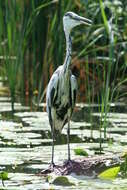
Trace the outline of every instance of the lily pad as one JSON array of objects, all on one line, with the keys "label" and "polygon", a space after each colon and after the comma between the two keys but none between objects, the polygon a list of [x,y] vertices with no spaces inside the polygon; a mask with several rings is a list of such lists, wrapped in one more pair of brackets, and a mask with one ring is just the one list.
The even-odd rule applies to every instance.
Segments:
[{"label": "lily pad", "polygon": [[60,177],[56,177],[52,183],[55,185],[66,186],[71,186],[75,185],[75,184],[69,181],[67,177],[63,176],[58,176]]},{"label": "lily pad", "polygon": [[6,172],[1,172],[0,175],[0,179],[4,180],[8,180],[9,178],[8,177],[8,173]]},{"label": "lily pad", "polygon": [[75,154],[77,155],[84,156],[88,156],[88,154],[84,149],[80,148],[75,148],[77,149],[74,149]]},{"label": "lily pad", "polygon": [[101,179],[115,179],[117,177],[120,170],[120,166],[116,167],[110,168],[99,174],[98,177]]}]

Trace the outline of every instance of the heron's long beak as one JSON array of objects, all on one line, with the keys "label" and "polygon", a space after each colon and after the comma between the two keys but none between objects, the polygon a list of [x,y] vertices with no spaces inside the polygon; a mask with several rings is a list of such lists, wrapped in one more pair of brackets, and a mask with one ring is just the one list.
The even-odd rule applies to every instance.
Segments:
[{"label": "heron's long beak", "polygon": [[74,18],[74,20],[79,21],[80,24],[84,24],[88,26],[90,26],[92,24],[92,20],[88,19],[87,18],[76,15]]}]

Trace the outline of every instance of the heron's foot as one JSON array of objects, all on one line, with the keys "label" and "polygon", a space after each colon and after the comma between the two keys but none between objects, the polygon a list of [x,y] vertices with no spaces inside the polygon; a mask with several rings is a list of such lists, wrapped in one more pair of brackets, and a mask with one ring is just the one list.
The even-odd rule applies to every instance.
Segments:
[{"label": "heron's foot", "polygon": [[70,166],[71,168],[73,164],[73,160],[69,159],[64,162],[65,166]]},{"label": "heron's foot", "polygon": [[49,167],[50,170],[53,171],[55,166],[57,166],[53,163],[55,162],[51,162],[50,166]]},{"label": "heron's foot", "polygon": [[40,174],[40,175],[44,175],[44,176],[54,171],[54,169],[56,165],[53,163],[51,163],[48,168],[41,171]]}]

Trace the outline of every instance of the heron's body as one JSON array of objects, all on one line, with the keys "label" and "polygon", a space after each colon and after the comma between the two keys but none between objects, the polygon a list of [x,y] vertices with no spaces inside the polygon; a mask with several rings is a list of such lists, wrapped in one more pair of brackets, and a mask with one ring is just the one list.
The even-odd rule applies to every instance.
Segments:
[{"label": "heron's body", "polygon": [[47,109],[49,120],[51,127],[53,141],[52,148],[52,164],[54,164],[53,160],[54,156],[54,137],[59,133],[61,133],[62,129],[67,122],[68,124],[67,136],[68,148],[68,160],[70,160],[70,148],[69,144],[70,126],[70,121],[73,111],[75,105],[77,88],[77,82],[76,77],[72,74],[70,66],[72,66],[71,65],[72,43],[70,33],[72,28],[76,26],[81,24],[85,24],[90,25],[91,21],[85,18],[81,17],[76,14],[72,12],[68,12],[64,15],[63,20],[64,29],[66,40],[66,57],[63,65],[59,66],[52,76],[50,80],[48,85],[46,97]]},{"label": "heron's body", "polygon": [[[62,64],[55,72],[52,76],[49,83],[47,91],[47,110],[51,127],[55,126],[54,127],[54,135],[57,135],[57,133],[61,133],[61,131],[64,126],[68,121],[68,117],[70,119],[74,108],[76,97],[77,86],[77,82],[75,77],[76,76],[72,75],[70,68],[66,73],[65,75],[64,71],[63,66]],[[68,88],[69,86],[69,90]]]}]

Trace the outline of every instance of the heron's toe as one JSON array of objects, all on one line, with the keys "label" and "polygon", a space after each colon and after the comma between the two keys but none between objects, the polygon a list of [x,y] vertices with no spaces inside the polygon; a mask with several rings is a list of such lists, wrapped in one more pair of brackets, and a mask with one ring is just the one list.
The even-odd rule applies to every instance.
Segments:
[{"label": "heron's toe", "polygon": [[69,159],[70,160],[66,160],[64,163],[65,166],[69,166],[72,167],[73,165],[73,160]]},{"label": "heron's toe", "polygon": [[53,163],[51,163],[49,167],[51,171],[53,171],[55,166],[55,165],[54,161]]}]

